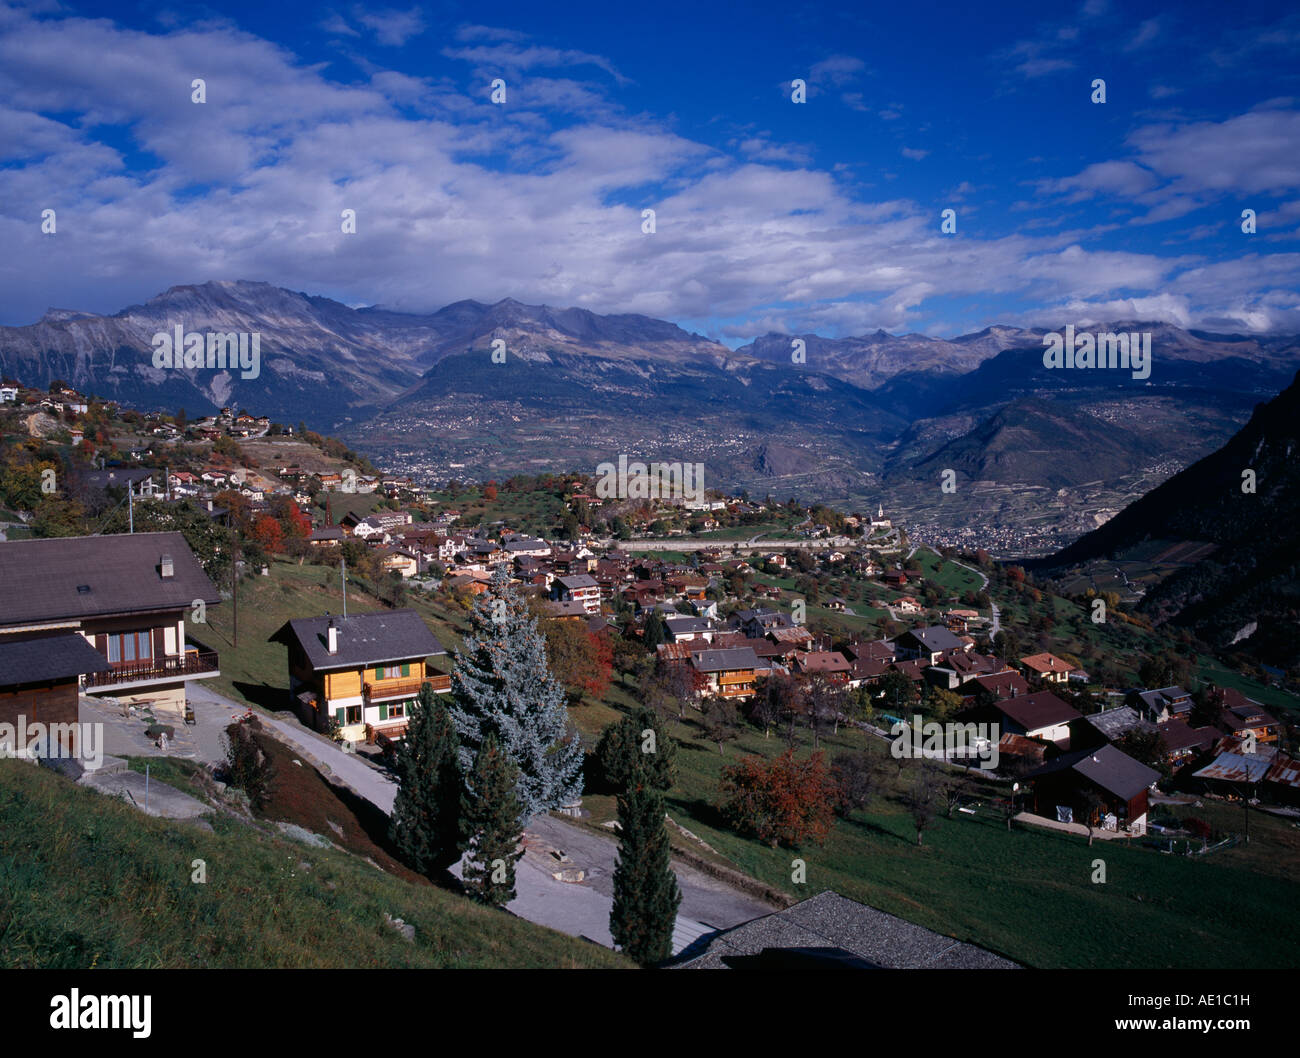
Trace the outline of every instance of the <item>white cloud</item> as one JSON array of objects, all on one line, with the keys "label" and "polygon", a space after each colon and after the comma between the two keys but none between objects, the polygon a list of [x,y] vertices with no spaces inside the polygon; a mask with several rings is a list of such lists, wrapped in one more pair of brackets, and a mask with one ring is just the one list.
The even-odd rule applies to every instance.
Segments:
[{"label": "white cloud", "polygon": [[[799,149],[749,128],[726,153],[678,134],[664,122],[623,114],[588,80],[529,76],[512,88],[510,108],[494,108],[475,90],[376,68],[351,85],[335,82],[283,49],[229,26],[208,24],[157,36],[76,17],[49,22],[11,17],[0,45],[0,219],[0,308],[9,322],[27,322],[54,300],[97,311],[114,310],[175,284],[215,278],[250,278],[361,302],[427,311],[461,298],[520,300],[681,319],[800,320],[830,329],[916,328],[936,295],[1105,303],[1119,297],[1155,298],[1166,287],[1184,300],[1186,315],[1278,320],[1294,309],[1278,291],[1297,282],[1295,255],[1261,255],[1247,267],[1214,270],[1197,259],[1090,249],[1086,233],[1030,230],[998,238],[941,236],[934,203],[855,199],[845,178],[812,168]],[[1134,134],[1137,159],[1088,167],[1053,193],[1143,194],[1140,171],[1152,171],[1178,190],[1150,207],[1200,197],[1228,177],[1269,187],[1289,177],[1278,139],[1294,131],[1284,112],[1262,110],[1216,126],[1173,126]],[[519,71],[583,65],[617,74],[606,60],[463,27],[457,57]],[[53,201],[59,209],[59,235],[43,238],[34,219]],[[1217,160],[1197,175],[1209,152],[1243,146],[1246,160]],[[208,104],[190,103],[190,79],[208,77]],[[340,233],[340,211],[357,210],[357,235]],[[656,209],[657,233],[642,234],[640,210]],[[128,167],[122,143],[157,163]]]}]

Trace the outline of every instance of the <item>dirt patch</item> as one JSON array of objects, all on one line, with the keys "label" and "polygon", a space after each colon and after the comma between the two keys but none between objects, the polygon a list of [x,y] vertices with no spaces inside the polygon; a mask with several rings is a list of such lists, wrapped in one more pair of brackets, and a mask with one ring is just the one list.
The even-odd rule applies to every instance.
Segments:
[{"label": "dirt patch", "polygon": [[399,863],[387,835],[388,817],[375,806],[346,789],[331,784],[295,750],[263,730],[254,735],[258,745],[271,761],[274,772],[269,802],[259,816],[268,820],[291,823],[329,839],[349,851],[373,862],[381,869],[411,882],[429,884],[428,879]]}]

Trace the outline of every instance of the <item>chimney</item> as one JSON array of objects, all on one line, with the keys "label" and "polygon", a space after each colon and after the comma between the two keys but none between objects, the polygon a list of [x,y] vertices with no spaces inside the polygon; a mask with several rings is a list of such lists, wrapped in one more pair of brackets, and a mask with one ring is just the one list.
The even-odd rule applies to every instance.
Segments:
[{"label": "chimney", "polygon": [[162,578],[167,579],[174,577],[174,568],[172,556],[168,554],[163,554],[160,559],[160,574]]},{"label": "chimney", "polygon": [[337,629],[333,620],[331,617],[327,632],[327,650],[330,655],[336,654],[338,650]]}]

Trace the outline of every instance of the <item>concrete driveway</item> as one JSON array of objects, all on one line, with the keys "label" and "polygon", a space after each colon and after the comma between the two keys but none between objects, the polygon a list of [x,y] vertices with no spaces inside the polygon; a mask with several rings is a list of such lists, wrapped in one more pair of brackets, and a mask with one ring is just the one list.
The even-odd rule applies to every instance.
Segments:
[{"label": "concrete driveway", "polygon": [[[606,837],[552,815],[534,819],[526,830],[525,845],[561,850],[584,875],[582,882],[557,881],[544,867],[545,856],[527,855],[516,866],[516,898],[507,909],[520,917],[570,935],[584,937],[608,947],[614,947],[608,924],[612,903],[612,878],[617,856],[617,836]],[[673,865],[683,897],[674,934],[674,955],[698,938],[778,910],[676,860]],[[258,713],[260,721],[333,781],[341,783],[389,815],[398,787],[387,773],[361,756],[343,752],[336,744],[291,718]],[[219,732],[242,707],[207,687],[191,683],[188,696],[198,721],[194,730],[214,729]],[[462,876],[459,864],[452,871],[458,877]],[[200,733],[195,742],[208,741]]]}]

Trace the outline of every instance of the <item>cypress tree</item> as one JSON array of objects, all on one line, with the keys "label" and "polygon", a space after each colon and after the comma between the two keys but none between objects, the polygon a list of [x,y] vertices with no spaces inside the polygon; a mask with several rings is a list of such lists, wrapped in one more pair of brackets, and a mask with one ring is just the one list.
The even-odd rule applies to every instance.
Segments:
[{"label": "cypress tree", "polygon": [[459,738],[461,767],[468,771],[489,733],[494,735],[501,750],[517,766],[521,826],[536,815],[567,804],[581,795],[583,754],[580,738],[569,726],[565,686],[549,671],[544,639],[525,601],[510,585],[505,571],[497,570],[487,591],[478,596],[471,618],[471,630],[455,654],[450,713]]},{"label": "cypress tree", "polygon": [[596,754],[605,780],[616,790],[626,790],[639,760],[649,769],[650,783],[663,792],[669,789],[675,780],[676,743],[667,733],[661,720],[651,709],[641,704],[634,713],[606,727],[597,745]]},{"label": "cypress tree", "polygon": [[463,870],[463,880],[473,898],[485,904],[503,906],[515,898],[515,864],[521,854],[517,849],[521,828],[519,821],[521,810],[517,795],[518,768],[498,744],[494,734],[488,733],[480,747],[462,801],[462,826],[468,853]]},{"label": "cypress tree", "polygon": [[619,855],[613,878],[613,902],[610,918],[610,928],[613,939],[625,953],[643,965],[652,965],[664,961],[671,953],[672,934],[681,895],[670,861],[670,845],[665,823],[663,793],[655,786],[652,767],[643,759],[634,759],[626,788],[617,801],[620,829]]},{"label": "cypress tree", "polygon": [[395,766],[399,786],[390,822],[389,835],[407,863],[426,877],[431,877],[458,860],[460,855],[460,813],[463,778],[458,753],[458,738],[446,706],[426,681],[421,687],[417,702],[413,708],[404,740],[398,745]]}]

